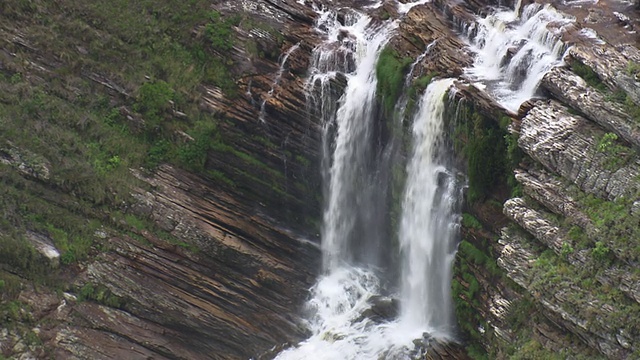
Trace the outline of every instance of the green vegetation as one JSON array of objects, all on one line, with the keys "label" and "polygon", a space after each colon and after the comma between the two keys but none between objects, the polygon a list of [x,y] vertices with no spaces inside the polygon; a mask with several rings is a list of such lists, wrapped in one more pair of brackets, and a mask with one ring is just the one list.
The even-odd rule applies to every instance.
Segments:
[{"label": "green vegetation", "polygon": [[506,177],[506,161],[505,156],[506,152],[504,140],[505,135],[504,131],[499,128],[496,123],[483,117],[477,113],[473,113],[470,120],[471,126],[467,127],[467,142],[464,149],[464,153],[467,159],[469,184],[467,195],[468,202],[482,201],[488,197],[492,189]]},{"label": "green vegetation", "polygon": [[482,224],[472,215],[467,213],[463,213],[462,216],[462,225],[467,228],[479,229],[483,228]]},{"label": "green vegetation", "polygon": [[[11,1],[2,2],[0,10],[6,20],[21,29],[21,37],[37,51],[2,40],[3,48],[14,53],[11,57],[0,55],[3,66],[0,77],[0,152],[16,160],[10,165],[0,164],[0,261],[30,280],[54,275],[25,238],[28,231],[49,237],[61,253],[61,263],[65,265],[88,259],[90,255],[105,248],[104,242],[95,234],[98,229],[134,237],[143,230],[156,231],[154,223],[129,212],[119,213],[113,209],[130,208],[132,189],[147,186],[132,175],[130,169],[153,169],[165,162],[191,170],[226,186],[236,186],[238,180],[259,181],[263,187],[279,189],[279,196],[286,195],[280,187],[283,174],[249,153],[230,146],[240,133],[221,135],[220,124],[225,120],[201,109],[202,84],[219,86],[229,97],[235,94],[235,77],[226,54],[233,46],[244,46],[237,41],[234,26],[265,27],[238,14],[229,16],[211,10],[209,1],[146,0],[135,2],[120,0],[108,3],[71,0],[55,4],[38,0],[26,2]],[[222,158],[230,154],[241,172],[210,167],[207,163],[213,153]],[[14,283],[3,278],[3,291],[13,291]],[[48,71],[29,63],[42,61]],[[246,169],[257,169],[262,175],[248,174]],[[164,233],[165,241],[178,242]],[[283,42],[281,34],[273,36]]]},{"label": "green vegetation", "polygon": [[245,50],[254,58],[263,58],[275,61],[278,59],[281,53],[280,49],[283,45],[285,40],[282,32],[276,29],[267,23],[258,22],[249,17],[250,18],[243,18],[239,25],[241,28],[247,31],[253,32],[257,31],[263,34],[268,34],[270,38],[274,40],[276,47],[259,39],[254,38],[248,39],[245,45]]},{"label": "green vegetation", "polygon": [[[467,348],[468,354],[474,359],[489,359],[487,353],[479,344],[485,339],[492,337],[491,328],[484,320],[477,310],[483,300],[479,297],[485,292],[475,275],[478,271],[499,278],[501,274],[494,259],[489,254],[487,243],[482,243],[482,249],[477,247],[469,241],[462,240],[458,248],[457,258],[454,269],[454,278],[452,282],[452,293],[459,326],[462,331],[471,341],[472,345]],[[467,221],[475,225],[479,224],[476,219],[467,214]]]},{"label": "green vegetation", "polygon": [[627,65],[626,70],[627,75],[631,76],[635,76],[639,74],[640,72],[640,64],[632,61],[629,61]]},{"label": "green vegetation", "polygon": [[[609,262],[612,255],[611,249],[615,249],[615,256],[621,260],[633,264],[640,260],[640,245],[635,240],[640,238],[640,229],[637,225],[640,221],[640,214],[636,213],[631,213],[630,209],[632,205],[633,201],[622,198],[615,201],[608,201],[600,199],[591,195],[578,194],[578,199],[597,230],[597,238],[592,241],[595,247],[592,252],[592,256],[599,262]],[[575,229],[572,233],[577,234],[583,234]]]},{"label": "green vegetation", "polygon": [[[576,60],[571,63],[571,68],[574,72],[585,80],[587,84],[593,87],[599,91],[605,94],[605,100],[610,101],[617,102],[623,105],[623,106],[629,115],[638,122],[640,122],[640,108],[624,90],[620,89],[615,89],[611,90],[604,84],[591,67],[587,66]],[[637,76],[640,71],[640,64],[633,62],[628,62],[626,69],[626,74],[630,76]]]},{"label": "green vegetation", "polygon": [[[575,267],[560,259],[551,250],[547,249],[541,253],[534,265],[532,287],[531,291],[540,293],[553,294],[557,292],[562,292],[566,298],[566,305],[562,308],[569,313],[573,313],[580,318],[588,319],[597,316],[601,324],[615,324],[621,327],[631,336],[638,336],[640,330],[638,326],[640,319],[640,304],[630,299],[619,290],[592,280],[594,276],[592,269],[581,267]],[[615,303],[615,309],[611,311],[599,311],[594,314],[592,306],[600,310],[604,303]],[[602,245],[596,245],[594,252],[601,253],[604,257],[609,251]]]},{"label": "green vegetation", "polygon": [[434,72],[421,76],[414,81],[409,87],[406,91],[407,103],[405,111],[405,115],[413,114],[415,110],[415,106],[419,100],[419,96],[427,87],[431,82],[438,74]]},{"label": "green vegetation", "polygon": [[126,304],[125,300],[121,298],[112,293],[109,289],[104,286],[100,286],[88,283],[78,290],[78,301],[94,301],[100,304],[111,307],[116,308],[122,309]]},{"label": "green vegetation", "polygon": [[605,92],[608,90],[606,86],[598,76],[593,70],[592,68],[584,64],[577,60],[573,60],[570,64],[572,70],[579,76],[584,79],[587,84],[596,89],[600,91]]},{"label": "green vegetation", "polygon": [[594,248],[593,249],[591,255],[596,261],[603,262],[611,260],[608,257],[610,250],[608,247],[606,247],[602,241],[597,241]]},{"label": "green vegetation", "polygon": [[404,82],[404,77],[409,66],[414,59],[408,58],[401,58],[396,51],[389,47],[385,47],[380,54],[376,67],[376,75],[378,80],[377,85],[377,93],[381,100],[385,114],[390,118],[393,118],[392,114],[397,101],[400,96]]},{"label": "green vegetation", "polygon": [[564,242],[561,249],[561,256],[564,258],[566,258],[575,251],[573,247],[570,243]]},{"label": "green vegetation", "polygon": [[618,138],[617,134],[611,133],[605,133],[598,143],[597,148],[599,152],[607,153],[611,154],[612,155],[616,155],[611,153],[615,152],[614,151],[614,143]]},{"label": "green vegetation", "polygon": [[[518,145],[517,135],[508,131],[512,119],[507,116],[502,116],[496,119],[482,113],[471,103],[462,100],[445,108],[445,120],[452,129],[454,148],[456,154],[466,160],[469,185],[466,194],[466,201],[471,204],[494,200],[502,203],[510,191],[512,196],[521,196],[522,191],[521,186],[515,179],[513,171],[528,159]],[[501,198],[489,199],[491,194]]]},{"label": "green vegetation", "polygon": [[241,18],[238,14],[228,17],[222,18],[220,12],[216,11],[211,11],[209,15],[210,22],[206,24],[205,31],[206,36],[215,50],[222,52],[232,50],[234,43],[234,36],[233,27],[239,25]]}]

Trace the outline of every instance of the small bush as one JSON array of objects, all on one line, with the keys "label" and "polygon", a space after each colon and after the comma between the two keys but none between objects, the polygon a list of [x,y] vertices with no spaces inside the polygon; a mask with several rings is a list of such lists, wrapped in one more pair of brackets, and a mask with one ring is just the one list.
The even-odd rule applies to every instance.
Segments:
[{"label": "small bush", "polygon": [[612,151],[614,147],[614,143],[618,138],[617,134],[611,133],[605,133],[598,143],[597,148],[599,152],[607,153]]},{"label": "small bush", "polygon": [[631,76],[634,76],[640,73],[640,64],[637,63],[632,61],[629,61],[626,68],[626,73]]},{"label": "small bush", "polygon": [[158,129],[161,124],[162,116],[163,113],[170,109],[170,101],[172,101],[174,97],[174,92],[170,85],[164,81],[160,80],[158,81],[150,82],[143,84],[140,88],[136,103],[134,108],[145,116],[145,119],[148,123],[147,128],[154,131]]},{"label": "small bush", "polygon": [[207,157],[207,155],[209,150],[213,149],[214,143],[220,141],[215,139],[217,135],[217,127],[215,123],[202,121],[195,125],[192,135],[194,140],[184,144],[178,148],[178,159],[182,165],[190,169],[198,171],[203,171]]},{"label": "small bush", "polygon": [[571,244],[564,242],[561,249],[561,256],[564,258],[568,258],[568,256],[574,252],[574,248],[571,245]]},{"label": "small bush", "polygon": [[592,251],[592,255],[595,260],[599,262],[605,262],[608,260],[608,256],[610,252],[610,249],[601,241],[597,241]]},{"label": "small bush", "polygon": [[94,301],[100,304],[114,308],[122,309],[124,307],[125,303],[124,299],[112,293],[109,289],[104,286],[95,286],[91,283],[87,283],[79,290],[78,299],[80,301]]},{"label": "small bush", "polygon": [[228,17],[223,19],[219,11],[211,11],[209,15],[210,21],[205,27],[205,33],[206,37],[210,42],[212,47],[216,50],[222,52],[228,51],[232,49],[234,44],[233,40],[234,36],[233,26],[237,25],[240,20],[239,16]]}]

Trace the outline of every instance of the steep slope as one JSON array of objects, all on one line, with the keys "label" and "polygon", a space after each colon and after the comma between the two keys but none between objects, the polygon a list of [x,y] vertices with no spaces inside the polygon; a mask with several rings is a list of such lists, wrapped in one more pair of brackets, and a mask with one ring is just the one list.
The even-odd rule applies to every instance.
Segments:
[{"label": "steep slope", "polygon": [[[310,2],[252,1],[122,1],[106,3],[66,0],[56,2],[7,0],[0,4],[0,225],[0,355],[46,358],[229,358],[271,357],[284,345],[304,338],[298,315],[319,267],[321,120],[306,107],[305,76],[318,35],[311,30],[315,15]],[[540,98],[525,102],[516,113],[505,109],[464,71],[475,63],[471,43],[481,19],[495,11],[490,1],[432,2],[411,9],[388,44],[387,73],[377,74],[388,91],[380,93],[380,141],[400,133],[402,159],[406,154],[409,123],[392,123],[395,102],[406,101],[409,114],[419,94],[434,77],[458,77],[447,108],[449,136],[468,184],[453,286],[460,336],[472,358],[590,358],[631,359],[640,357],[640,281],[638,273],[640,214],[639,105],[637,19],[636,7],[628,3],[602,2],[587,8],[569,1],[553,4],[576,19],[545,26],[568,47],[563,66],[551,70],[541,80]],[[396,17],[396,5],[387,1],[371,11],[378,18]],[[394,168],[391,203],[401,194],[405,174]],[[514,45],[501,58],[507,65],[522,47]],[[401,82],[418,56],[408,88]],[[344,0],[330,6],[363,6],[362,2]],[[603,38],[598,41],[587,27],[593,27]],[[391,218],[399,216],[391,204]]]},{"label": "steep slope", "polygon": [[[316,241],[319,193],[319,128],[315,119],[305,113],[304,83],[299,76],[305,73],[312,41],[310,9],[262,2],[228,3],[157,1],[130,3],[8,1],[0,5],[2,38],[0,56],[2,95],[0,110],[0,171],[2,180],[1,277],[3,331],[0,336],[1,356],[28,354],[41,358],[249,358],[302,335],[296,317],[319,263]],[[300,53],[292,53],[284,65],[279,56],[304,38]],[[279,71],[282,75],[276,87],[274,78]],[[260,98],[268,103],[261,111]]]}]

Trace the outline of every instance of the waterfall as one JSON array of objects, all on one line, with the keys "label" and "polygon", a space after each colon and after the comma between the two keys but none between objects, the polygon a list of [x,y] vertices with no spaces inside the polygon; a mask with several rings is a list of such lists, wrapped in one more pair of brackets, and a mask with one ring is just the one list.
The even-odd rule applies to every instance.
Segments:
[{"label": "waterfall", "polygon": [[562,56],[567,47],[561,40],[562,28],[575,20],[557,12],[552,6],[533,3],[524,7],[520,13],[518,5],[515,10],[500,10],[478,20],[477,25],[467,28],[467,35],[471,42],[471,48],[477,55],[473,66],[465,71],[472,80],[480,81],[497,100],[506,108],[512,111],[517,111],[521,103],[533,97],[544,74],[553,67],[562,64]]},{"label": "waterfall", "polygon": [[368,206],[376,184],[368,170],[371,153],[375,150],[371,141],[375,106],[376,77],[375,66],[378,55],[388,40],[394,24],[374,25],[369,17],[362,15],[351,27],[341,27],[341,36],[352,39],[347,40],[354,50],[351,54],[354,64],[354,70],[346,74],[347,84],[345,91],[339,102],[339,108],[330,126],[335,126],[335,143],[333,144],[332,161],[328,176],[329,182],[327,203],[323,217],[322,244],[324,271],[332,272],[353,260],[352,243],[358,220],[376,216],[370,212],[377,210]]},{"label": "waterfall", "polygon": [[[316,28],[327,37],[314,51],[307,88],[310,111],[321,118],[324,126],[323,165],[325,188],[325,205],[322,234],[323,274],[311,291],[311,298],[307,305],[310,315],[306,322],[312,336],[300,344],[279,354],[277,359],[343,359],[412,358],[416,350],[414,340],[433,337],[449,338],[452,330],[452,312],[448,289],[451,276],[450,264],[455,247],[452,243],[456,228],[452,202],[455,190],[441,152],[441,141],[443,97],[453,80],[438,81],[428,87],[415,115],[412,159],[408,166],[408,180],[401,223],[401,249],[393,245],[392,237],[385,233],[383,223],[389,222],[385,174],[391,166],[375,141],[375,122],[380,120],[377,113],[375,68],[379,55],[397,25],[394,21],[379,23],[360,13],[343,9],[339,17],[335,11],[320,12]],[[400,264],[381,264],[397,267],[399,271],[383,267],[375,260],[383,248],[400,252]],[[388,304],[389,316],[381,319],[370,315],[375,301]],[[409,279],[401,285],[385,283],[392,280],[383,276],[387,272]],[[396,316],[397,301],[390,299],[389,294],[400,298],[402,316]],[[434,309],[425,309],[420,304],[426,298]],[[417,260],[425,256],[423,265]],[[401,294],[391,294],[401,288]],[[429,249],[439,253],[430,255]]]},{"label": "waterfall", "polygon": [[[316,29],[327,39],[314,50],[306,88],[309,112],[321,119],[323,126],[323,178],[325,203],[322,234],[323,272],[310,293],[306,323],[311,334],[307,340],[279,354],[278,359],[422,359],[430,338],[454,340],[455,326],[450,288],[452,269],[458,239],[462,188],[450,158],[451,142],[444,130],[443,119],[446,92],[452,88],[454,79],[435,80],[428,85],[413,114],[406,114],[406,93],[395,105],[396,118],[412,118],[412,134],[398,230],[389,225],[389,170],[393,165],[389,153],[403,140],[392,138],[386,142],[379,141],[377,125],[382,121],[376,97],[377,80],[375,70],[379,55],[398,25],[396,21],[376,21],[354,10],[325,11],[316,9],[318,13]],[[544,73],[561,62],[561,55],[566,49],[560,38],[563,27],[572,21],[549,7],[534,3],[511,11],[499,9],[466,28],[471,47],[478,54],[473,66],[466,70],[466,76],[488,90],[507,109],[516,110],[523,101],[533,96]],[[401,17],[415,6],[429,1],[419,0],[405,4],[396,2]],[[434,46],[435,40],[411,66],[405,85],[409,85],[414,68]],[[390,261],[378,261],[383,252],[395,252]],[[383,2],[377,2],[365,8],[381,7]]]},{"label": "waterfall", "polygon": [[461,197],[460,186],[447,163],[446,152],[443,140],[443,115],[445,104],[442,98],[453,83],[453,79],[445,79],[432,82],[427,88],[420,102],[418,111],[413,120],[413,149],[407,170],[407,177],[399,239],[402,252],[402,260],[401,323],[408,328],[415,329],[420,333],[425,331],[445,337],[449,337],[455,327],[450,290],[451,268],[457,244],[458,226],[456,215]]}]

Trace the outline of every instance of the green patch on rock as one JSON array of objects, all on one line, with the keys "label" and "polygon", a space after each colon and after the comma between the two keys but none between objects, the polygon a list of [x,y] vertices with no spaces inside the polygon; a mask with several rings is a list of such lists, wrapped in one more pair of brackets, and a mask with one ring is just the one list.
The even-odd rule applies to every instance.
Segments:
[{"label": "green patch on rock", "polygon": [[404,81],[404,77],[413,59],[409,58],[402,58],[396,51],[389,47],[385,47],[380,54],[376,65],[377,87],[377,95],[381,100],[385,114],[391,118],[397,101],[401,94]]}]

